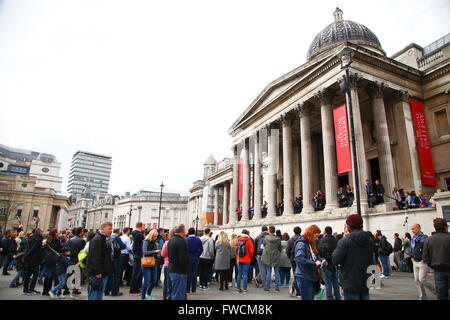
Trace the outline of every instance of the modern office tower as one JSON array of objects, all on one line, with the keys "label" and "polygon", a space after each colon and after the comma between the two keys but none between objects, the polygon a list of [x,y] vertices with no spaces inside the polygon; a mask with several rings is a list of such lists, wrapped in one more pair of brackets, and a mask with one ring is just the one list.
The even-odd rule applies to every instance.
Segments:
[{"label": "modern office tower", "polygon": [[108,191],[112,161],[112,157],[89,152],[79,151],[74,154],[72,161],[69,178],[68,191],[72,196],[72,202],[75,203],[80,197],[93,199],[96,198],[103,198]]}]

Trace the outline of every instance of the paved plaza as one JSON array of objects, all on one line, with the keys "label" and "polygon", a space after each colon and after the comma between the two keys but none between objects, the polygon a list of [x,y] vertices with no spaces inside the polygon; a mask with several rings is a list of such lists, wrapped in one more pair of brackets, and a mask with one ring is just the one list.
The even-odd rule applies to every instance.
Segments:
[{"label": "paved plaza", "polygon": [[[197,293],[193,294],[188,294],[188,300],[298,300],[300,298],[290,297],[288,288],[281,288],[279,293],[275,292],[273,284],[269,293],[265,292],[262,288],[256,288],[253,282],[248,285],[249,293],[244,295],[236,292],[235,287],[231,287],[228,291],[219,291],[219,285],[213,282],[209,291],[198,289]],[[413,273],[394,272],[391,277],[382,281],[382,285],[381,289],[371,289],[369,297],[373,300],[418,300],[418,291],[414,282]],[[15,271],[10,271],[11,275],[7,276],[0,275],[0,300],[50,300],[50,297],[38,295],[32,296],[27,296],[22,294],[22,286],[17,288],[9,288],[9,283],[13,278],[16,273]],[[121,287],[124,296],[116,297],[105,296],[103,300],[140,300],[140,296],[133,296],[128,293],[130,287]],[[162,300],[162,288],[155,288],[152,293],[156,300]],[[87,300],[87,287],[83,285],[82,289],[81,300]],[[427,291],[429,300],[436,300],[436,297]],[[36,291],[42,291],[42,285],[36,284]],[[434,276],[430,275],[427,279],[434,284]],[[68,295],[64,300],[72,300]],[[325,293],[323,299],[326,300]]]}]

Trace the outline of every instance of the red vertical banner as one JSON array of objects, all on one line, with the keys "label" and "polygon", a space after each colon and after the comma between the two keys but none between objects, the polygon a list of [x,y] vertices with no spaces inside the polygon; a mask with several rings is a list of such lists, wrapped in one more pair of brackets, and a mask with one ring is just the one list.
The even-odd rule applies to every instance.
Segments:
[{"label": "red vertical banner", "polygon": [[239,165],[239,200],[242,200],[243,196],[243,166],[244,158],[240,158]]},{"label": "red vertical banner", "polygon": [[432,154],[431,149],[431,145],[427,128],[425,114],[424,110],[423,103],[415,100],[410,101],[412,111],[412,115],[414,119],[414,122],[419,151],[419,155],[421,164],[422,178],[424,185],[436,186],[437,184],[433,162]]},{"label": "red vertical banner", "polygon": [[349,141],[348,129],[347,120],[346,105],[345,104],[333,110],[335,132],[337,163],[338,172],[339,174],[347,172],[352,169],[351,164],[351,159]]}]

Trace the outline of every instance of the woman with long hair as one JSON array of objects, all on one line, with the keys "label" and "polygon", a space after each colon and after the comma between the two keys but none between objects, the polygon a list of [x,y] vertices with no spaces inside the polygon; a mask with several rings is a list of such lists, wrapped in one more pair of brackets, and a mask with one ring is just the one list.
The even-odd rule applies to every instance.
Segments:
[{"label": "woman with long hair", "polygon": [[215,269],[217,273],[218,271],[219,276],[220,286],[219,290],[224,291],[224,283],[225,285],[225,290],[228,290],[228,271],[230,268],[231,247],[228,239],[228,235],[222,230],[219,235],[218,239],[215,244],[216,251],[215,262]]},{"label": "woman with long hair", "polygon": [[291,266],[292,268],[291,262],[287,255],[286,250],[288,246],[288,242],[290,238],[288,234],[289,233],[283,233],[282,238],[281,245],[282,249],[280,257],[280,286],[281,288],[285,287],[288,288],[289,286],[290,279],[291,275]]},{"label": "woman with long hair", "polygon": [[234,271],[234,277],[236,278],[238,273],[236,261],[236,254],[234,250],[238,241],[238,236],[235,232],[231,236],[230,245],[232,249],[231,251],[230,262],[230,268],[228,274],[228,278],[229,286],[232,287],[233,285],[233,269]]},{"label": "woman with long hair", "polygon": [[[156,286],[157,282],[157,274],[156,263],[154,267],[145,267],[141,266],[141,268],[144,280],[142,285],[141,298],[143,300],[154,300],[153,296],[151,295],[152,289]],[[143,257],[153,257],[156,259],[161,250],[157,250],[157,242],[158,234],[157,230],[153,229],[147,234],[144,240],[142,249],[143,253]]]},{"label": "woman with long hair", "polygon": [[317,285],[320,280],[318,270],[324,263],[326,267],[326,260],[318,255],[318,251],[316,245],[316,243],[320,235],[321,231],[319,227],[315,225],[312,225],[306,229],[303,235],[298,238],[295,245],[295,263],[296,261],[295,279],[298,286],[300,288],[302,300],[313,300]]},{"label": "woman with long hair", "polygon": [[56,228],[52,228],[49,232],[46,242],[45,251],[46,257],[44,266],[45,270],[45,276],[43,286],[43,294],[48,296],[50,291],[52,287],[52,283],[55,278],[56,282],[56,261],[60,252],[61,254],[62,246],[59,237],[60,235]]}]

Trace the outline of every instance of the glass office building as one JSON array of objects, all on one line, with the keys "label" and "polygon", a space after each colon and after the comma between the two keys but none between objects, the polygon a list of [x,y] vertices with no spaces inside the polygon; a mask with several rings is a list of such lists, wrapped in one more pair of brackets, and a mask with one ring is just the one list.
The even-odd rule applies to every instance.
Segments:
[{"label": "glass office building", "polygon": [[102,198],[108,193],[109,182],[112,162],[112,157],[93,153],[91,152],[77,151],[73,157],[70,172],[68,188],[68,192],[72,195],[72,200],[74,204],[80,197],[93,199],[97,197]]}]

